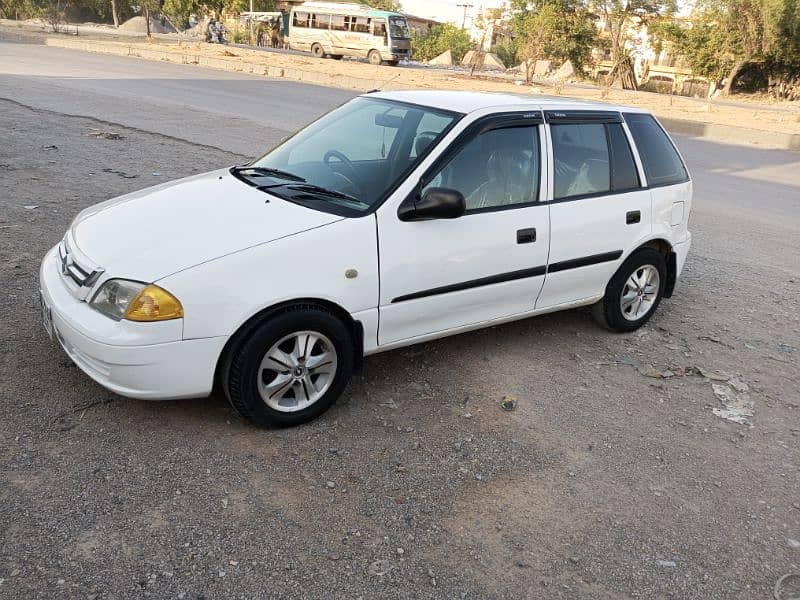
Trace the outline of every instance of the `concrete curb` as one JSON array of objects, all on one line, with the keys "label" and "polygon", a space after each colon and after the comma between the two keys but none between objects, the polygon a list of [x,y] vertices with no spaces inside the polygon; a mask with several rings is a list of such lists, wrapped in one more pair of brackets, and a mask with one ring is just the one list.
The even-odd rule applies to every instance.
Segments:
[{"label": "concrete curb", "polygon": [[670,133],[706,139],[724,143],[749,146],[753,145],[762,147],[766,149],[779,149],[800,151],[800,134],[791,134],[758,130],[721,124],[705,123],[694,121],[670,118],[659,118],[659,120]]},{"label": "concrete curb", "polygon": [[[323,86],[343,88],[362,92],[379,88],[386,82],[377,79],[335,75],[330,73],[292,68],[275,67],[249,61],[240,57],[210,57],[198,54],[161,49],[156,44],[152,49],[135,47],[124,42],[109,42],[93,39],[84,40],[32,32],[15,31],[0,27],[0,40],[6,40],[38,44],[98,53],[137,57],[148,60],[194,65],[230,72],[238,72]],[[758,146],[762,148],[800,151],[800,134],[792,134],[673,118],[658,118],[670,133],[705,139],[723,143],[747,146]]]}]

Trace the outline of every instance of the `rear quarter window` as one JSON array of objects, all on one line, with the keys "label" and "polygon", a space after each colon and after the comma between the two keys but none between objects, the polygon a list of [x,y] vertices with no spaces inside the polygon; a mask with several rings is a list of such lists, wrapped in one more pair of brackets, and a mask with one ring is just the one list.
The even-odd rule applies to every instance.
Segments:
[{"label": "rear quarter window", "polygon": [[688,181],[688,174],[682,161],[671,141],[659,124],[651,115],[638,113],[625,113],[624,117],[632,135],[642,161],[649,186],[660,186],[676,184]]}]

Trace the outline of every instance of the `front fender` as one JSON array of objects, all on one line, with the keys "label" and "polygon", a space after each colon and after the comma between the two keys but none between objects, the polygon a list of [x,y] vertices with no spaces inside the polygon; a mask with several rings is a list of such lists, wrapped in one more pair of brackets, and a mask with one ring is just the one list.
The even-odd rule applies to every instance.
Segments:
[{"label": "front fender", "polygon": [[184,339],[229,336],[254,315],[271,306],[301,298],[317,298],[339,305],[351,314],[375,308],[378,301],[378,265],[376,231],[374,214],[363,217],[345,219],[213,260],[165,278],[157,283],[178,297],[184,308]]}]

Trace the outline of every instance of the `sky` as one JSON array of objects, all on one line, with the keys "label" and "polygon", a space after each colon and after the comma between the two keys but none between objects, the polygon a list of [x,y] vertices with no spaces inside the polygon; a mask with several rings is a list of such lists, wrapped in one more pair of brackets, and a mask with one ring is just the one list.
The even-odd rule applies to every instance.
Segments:
[{"label": "sky", "polygon": [[499,7],[503,4],[503,0],[401,0],[403,12],[417,16],[452,22],[461,25],[465,9],[456,5],[461,4],[474,4],[472,8],[467,8],[467,26],[469,26],[471,15],[478,14],[480,8],[486,9]]}]

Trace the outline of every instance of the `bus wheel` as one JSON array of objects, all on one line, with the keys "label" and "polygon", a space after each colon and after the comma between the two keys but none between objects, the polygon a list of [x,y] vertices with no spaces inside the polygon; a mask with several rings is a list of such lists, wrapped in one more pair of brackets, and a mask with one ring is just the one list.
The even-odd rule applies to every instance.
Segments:
[{"label": "bus wheel", "polygon": [[314,57],[319,58],[323,58],[325,53],[324,54],[324,50],[320,44],[316,43],[312,45],[311,52]]},{"label": "bus wheel", "polygon": [[382,61],[379,51],[375,50],[371,50],[368,54],[368,60],[370,64],[375,65],[380,65]]},{"label": "bus wheel", "polygon": [[343,55],[330,55],[330,59],[331,58],[335,60],[341,60],[343,57]]}]

